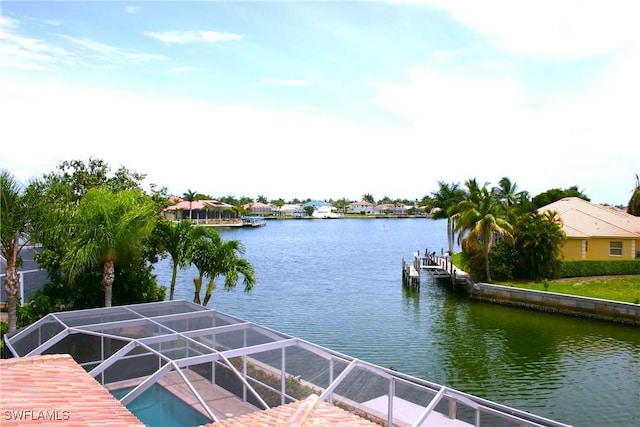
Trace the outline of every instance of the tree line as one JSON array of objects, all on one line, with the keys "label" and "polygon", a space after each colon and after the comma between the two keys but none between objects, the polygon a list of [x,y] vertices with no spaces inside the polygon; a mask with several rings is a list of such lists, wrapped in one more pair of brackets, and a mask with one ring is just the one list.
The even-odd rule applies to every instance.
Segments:
[{"label": "tree line", "polygon": [[[5,285],[7,298],[8,330],[28,324],[49,313],[55,311],[165,300],[165,288],[157,283],[152,264],[165,257],[170,257],[173,264],[173,275],[169,288],[169,298],[173,300],[177,268],[195,265],[199,274],[194,279],[194,302],[207,305],[219,279],[223,280],[225,289],[232,289],[242,277],[246,291],[250,291],[255,283],[255,275],[252,265],[243,257],[244,249],[239,240],[224,241],[215,230],[196,226],[190,220],[174,223],[163,218],[161,212],[169,203],[166,192],[152,187],[150,195],[140,186],[145,176],[122,167],[113,173],[104,161],[91,158],[88,163],[77,161],[63,161],[55,171],[33,180],[24,188],[8,170],[0,172],[1,252],[6,261]],[[49,280],[24,307],[18,302],[20,254],[24,246],[38,244],[42,249],[36,252],[36,262],[48,272]],[[206,290],[202,299],[203,283]]]}]

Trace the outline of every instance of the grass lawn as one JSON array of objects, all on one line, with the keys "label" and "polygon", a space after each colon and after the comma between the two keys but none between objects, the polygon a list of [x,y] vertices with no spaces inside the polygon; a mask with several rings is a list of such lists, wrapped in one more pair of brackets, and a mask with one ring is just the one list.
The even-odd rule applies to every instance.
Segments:
[{"label": "grass lawn", "polygon": [[626,275],[624,276],[596,276],[590,277],[568,278],[553,280],[549,280],[547,290],[542,282],[502,282],[496,283],[501,285],[541,291],[545,291],[566,294],[603,299],[640,304],[640,275]]}]

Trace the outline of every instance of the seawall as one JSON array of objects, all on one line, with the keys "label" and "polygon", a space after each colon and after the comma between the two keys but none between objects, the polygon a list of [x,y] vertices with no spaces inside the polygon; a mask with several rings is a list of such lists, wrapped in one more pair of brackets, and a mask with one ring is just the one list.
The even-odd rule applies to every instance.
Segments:
[{"label": "seawall", "polygon": [[475,283],[468,288],[471,298],[483,301],[551,312],[574,315],[589,318],[633,325],[640,326],[640,304],[636,304],[567,295],[544,291],[538,291],[485,283]]}]

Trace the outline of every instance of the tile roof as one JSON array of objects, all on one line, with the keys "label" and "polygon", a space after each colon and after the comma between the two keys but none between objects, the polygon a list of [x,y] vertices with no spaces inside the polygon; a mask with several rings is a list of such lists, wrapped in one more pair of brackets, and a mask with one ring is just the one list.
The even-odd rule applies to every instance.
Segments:
[{"label": "tile roof", "polygon": [[311,395],[307,399],[242,416],[225,420],[208,425],[208,427],[311,427],[324,427],[328,426],[343,427],[372,427],[378,425],[361,417],[348,412],[320,399],[317,395]]},{"label": "tile roof", "polygon": [[67,354],[20,357],[0,360],[0,416],[2,426],[45,425],[55,424],[69,426],[143,426],[145,425],[104,388]]},{"label": "tile roof", "polygon": [[191,202],[182,200],[164,209],[165,211],[178,210],[203,210],[207,206],[212,209],[219,208],[225,209],[226,208],[231,208],[234,206],[215,200],[198,200]]},{"label": "tile roof", "polygon": [[565,233],[569,238],[602,237],[631,238],[640,239],[640,218],[614,208],[588,202],[580,198],[574,197],[562,199],[540,208],[538,212],[551,211],[556,211],[562,220]]}]

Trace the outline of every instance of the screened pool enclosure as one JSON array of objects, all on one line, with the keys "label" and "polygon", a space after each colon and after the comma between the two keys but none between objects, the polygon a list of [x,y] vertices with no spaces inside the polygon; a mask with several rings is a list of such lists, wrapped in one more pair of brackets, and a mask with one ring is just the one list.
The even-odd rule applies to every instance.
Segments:
[{"label": "screened pool enclosure", "polygon": [[212,422],[305,399],[313,394],[338,407],[384,425],[445,425],[564,426],[559,423],[375,365],[212,309],[184,301],[163,302],[66,312],[52,313],[32,325],[7,335],[7,347],[14,356],[67,353],[127,407],[161,386]]}]

